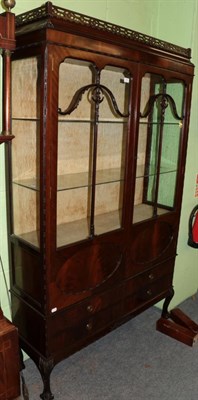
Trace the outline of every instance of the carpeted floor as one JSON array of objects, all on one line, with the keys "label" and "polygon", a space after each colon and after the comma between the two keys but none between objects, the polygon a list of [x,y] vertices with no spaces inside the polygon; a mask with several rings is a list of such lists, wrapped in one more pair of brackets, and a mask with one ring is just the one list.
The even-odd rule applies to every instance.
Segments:
[{"label": "carpeted floor", "polygon": [[[160,310],[153,307],[146,311],[91,345],[58,364],[54,369],[51,375],[51,388],[56,400],[165,400],[197,400],[198,396],[198,342],[192,347],[183,344],[155,330],[156,322],[160,316]],[[26,360],[26,368],[23,372],[28,390],[30,400],[38,400],[43,388],[42,382],[39,373],[31,360]],[[198,294],[182,303],[179,307],[190,317],[198,323]]]}]

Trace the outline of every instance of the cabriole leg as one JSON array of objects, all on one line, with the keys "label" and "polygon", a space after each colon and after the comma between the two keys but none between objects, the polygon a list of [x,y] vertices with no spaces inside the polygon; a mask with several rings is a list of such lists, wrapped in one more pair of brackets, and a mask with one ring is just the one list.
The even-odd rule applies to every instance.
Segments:
[{"label": "cabriole leg", "polygon": [[52,371],[54,367],[54,360],[52,359],[48,359],[46,360],[42,358],[40,358],[39,363],[39,369],[43,382],[44,387],[43,392],[40,396],[42,400],[50,400],[54,399],[54,397],[51,391],[50,386],[50,376]]},{"label": "cabriole leg", "polygon": [[168,310],[169,305],[174,295],[174,291],[173,286],[169,291],[169,295],[166,297],[163,305],[162,314],[162,318],[166,318],[166,319],[170,318],[170,314]]}]

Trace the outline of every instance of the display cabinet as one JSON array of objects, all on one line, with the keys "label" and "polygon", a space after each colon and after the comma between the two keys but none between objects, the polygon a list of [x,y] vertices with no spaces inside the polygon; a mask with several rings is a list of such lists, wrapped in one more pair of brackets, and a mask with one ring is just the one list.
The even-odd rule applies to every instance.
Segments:
[{"label": "display cabinet", "polygon": [[15,138],[7,155],[8,175],[8,186],[10,194],[10,223],[11,285],[13,320],[19,330],[21,346],[35,362],[39,369],[44,382],[43,399],[53,398],[50,388],[50,372],[58,362],[100,337],[128,319],[165,298],[162,315],[165,319],[169,317],[168,305],[173,295],[172,284],[177,243],[185,165],[193,73],[193,66],[190,61],[190,50],[179,47],[127,29],[55,6],[48,2],[43,6],[18,16],[16,23],[17,48],[12,58],[12,127]]}]

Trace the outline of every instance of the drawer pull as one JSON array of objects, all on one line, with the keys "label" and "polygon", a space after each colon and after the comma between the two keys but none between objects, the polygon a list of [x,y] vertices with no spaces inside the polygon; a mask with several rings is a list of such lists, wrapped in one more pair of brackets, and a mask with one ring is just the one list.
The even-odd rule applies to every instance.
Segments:
[{"label": "drawer pull", "polygon": [[151,289],[148,289],[146,293],[147,293],[148,296],[151,296],[152,294],[152,293]]},{"label": "drawer pull", "polygon": [[88,324],[87,322],[86,329],[89,331],[91,331],[93,326],[92,323],[93,322],[89,322]]},{"label": "drawer pull", "polygon": [[87,307],[87,311],[90,313],[94,312],[93,311],[93,306],[92,305],[88,305]]},{"label": "drawer pull", "polygon": [[154,274],[152,273],[150,273],[149,276],[148,276],[150,280],[153,280],[154,278]]}]

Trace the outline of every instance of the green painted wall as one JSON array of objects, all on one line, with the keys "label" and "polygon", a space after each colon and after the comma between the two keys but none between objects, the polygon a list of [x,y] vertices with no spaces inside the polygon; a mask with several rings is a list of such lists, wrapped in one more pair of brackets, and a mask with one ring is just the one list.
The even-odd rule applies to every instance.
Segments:
[{"label": "green painted wall", "polygon": [[194,198],[196,175],[198,171],[198,82],[197,70],[198,64],[198,48],[197,44],[198,32],[198,0],[190,0],[187,2],[184,0],[159,0],[159,7],[158,23],[156,29],[156,36],[185,47],[192,48],[192,61],[195,66],[195,74],[193,86],[193,92],[190,127],[187,158],[184,189],[182,209],[179,236],[178,247],[177,251],[178,255],[176,265],[174,278],[175,296],[171,306],[177,304],[197,291],[198,283],[198,250],[190,248],[186,243],[187,238],[188,222],[189,215],[192,209],[198,202],[198,198]]},{"label": "green painted wall", "polygon": [[[53,4],[118,24],[161,39],[186,47],[192,48],[192,61],[198,66],[198,49],[197,45],[198,31],[198,0],[94,0],[54,0]],[[195,181],[198,170],[198,87],[197,69],[195,70],[195,76],[193,92],[192,108],[186,172],[182,211],[178,245],[178,254],[175,271],[174,284],[176,294],[171,304],[172,307],[179,303],[196,292],[198,285],[198,251],[187,246],[188,220],[191,209],[197,204],[197,200],[194,195],[195,191]],[[2,144],[0,151],[0,252],[3,263],[6,276],[8,283],[8,258],[6,232],[4,168],[4,148]],[[14,10],[16,14],[38,7],[43,4],[43,0],[16,0],[16,6]],[[9,303],[3,274],[0,266],[0,300],[5,315],[9,316]]]}]

